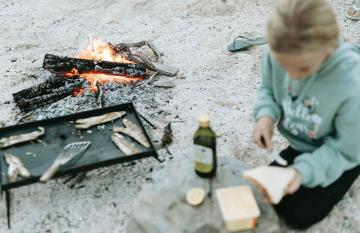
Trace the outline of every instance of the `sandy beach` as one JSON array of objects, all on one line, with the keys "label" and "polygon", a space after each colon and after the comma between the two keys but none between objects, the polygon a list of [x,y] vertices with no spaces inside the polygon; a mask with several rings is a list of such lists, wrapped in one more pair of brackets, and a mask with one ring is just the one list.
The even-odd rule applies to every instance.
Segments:
[{"label": "sandy beach", "polygon": [[[64,233],[77,232],[96,233],[105,232],[123,233],[132,214],[132,207],[143,185],[152,181],[152,174],[170,163],[192,159],[192,137],[197,127],[197,116],[202,113],[210,113],[212,126],[219,136],[218,141],[218,155],[223,156],[233,156],[243,162],[253,166],[270,163],[264,152],[251,142],[251,135],[253,120],[251,115],[257,89],[260,82],[260,60],[262,52],[268,45],[259,46],[243,52],[231,53],[227,50],[227,45],[238,35],[264,35],[266,19],[270,14],[275,1],[245,0],[185,0],[181,1],[147,0],[127,0],[117,1],[109,0],[69,1],[42,0],[8,1],[0,0],[0,98],[0,126],[15,124],[19,112],[12,98],[13,93],[41,82],[42,64],[45,53],[50,53],[67,56],[75,56],[81,47],[86,45],[90,33],[93,37],[102,36],[106,41],[114,43],[152,40],[163,54],[165,63],[179,68],[180,72],[176,77],[160,76],[160,79],[170,79],[176,87],[169,89],[158,88],[154,97],[159,106],[147,109],[144,104],[139,103],[137,107],[146,113],[152,121],[159,125],[161,129],[155,130],[148,129],[153,140],[159,140],[164,126],[169,122],[173,121],[174,141],[169,148],[173,154],[171,158],[163,149],[158,152],[165,162],[161,164],[152,158],[131,163],[113,166],[90,172],[82,183],[84,187],[80,189],[69,189],[60,178],[45,184],[30,185],[15,190],[11,208],[12,229],[7,228],[4,195],[0,207],[0,232],[33,233]],[[358,179],[342,201],[337,205],[326,219],[307,230],[297,232],[316,233],[320,232],[335,233],[360,233],[360,180]],[[351,0],[331,0],[344,33],[354,41],[360,42],[360,23],[345,18],[346,9],[351,5]],[[279,149],[287,146],[284,140],[277,132],[274,138],[274,146]],[[295,232],[284,227],[284,232]]]}]

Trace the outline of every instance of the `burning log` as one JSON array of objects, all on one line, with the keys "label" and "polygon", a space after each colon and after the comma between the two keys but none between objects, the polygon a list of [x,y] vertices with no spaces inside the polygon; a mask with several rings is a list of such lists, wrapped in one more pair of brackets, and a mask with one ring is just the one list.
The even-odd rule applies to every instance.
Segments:
[{"label": "burning log", "polygon": [[94,72],[109,74],[126,76],[133,77],[144,77],[146,71],[144,67],[139,64],[132,64],[116,62],[104,61],[93,60],[73,58],[67,57],[63,57],[50,54],[46,54],[44,58],[43,68],[47,69],[51,71],[60,72],[71,72],[74,68],[80,73],[90,72]]},{"label": "burning log", "polygon": [[80,78],[66,78],[60,75],[55,74],[46,81],[37,85],[13,94],[14,99],[21,111],[26,112],[48,104],[53,103],[68,96],[73,94],[75,90],[81,88],[83,84],[84,80]]},{"label": "burning log", "polygon": [[15,101],[17,101],[23,98],[28,98],[28,99],[43,95],[49,94],[55,91],[51,90],[54,89],[60,88],[68,84],[83,82],[83,80],[79,78],[66,78],[63,76],[59,74],[54,74],[48,78],[46,81],[37,85],[23,90],[19,92],[13,94],[13,97]]}]

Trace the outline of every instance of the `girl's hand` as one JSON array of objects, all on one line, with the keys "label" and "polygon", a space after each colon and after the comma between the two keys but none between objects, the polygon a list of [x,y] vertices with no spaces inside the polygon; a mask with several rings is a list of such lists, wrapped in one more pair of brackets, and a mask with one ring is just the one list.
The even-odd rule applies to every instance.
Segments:
[{"label": "girl's hand", "polygon": [[296,169],[292,168],[287,168],[290,169],[294,169],[295,171],[295,175],[288,185],[286,189],[285,190],[285,194],[292,194],[296,192],[300,187],[301,185],[301,179],[302,179],[301,175]]},{"label": "girl's hand", "polygon": [[254,127],[253,132],[253,140],[259,147],[269,149],[272,147],[272,142],[271,142],[274,130],[274,123],[273,119],[267,116],[264,116],[257,120]]}]

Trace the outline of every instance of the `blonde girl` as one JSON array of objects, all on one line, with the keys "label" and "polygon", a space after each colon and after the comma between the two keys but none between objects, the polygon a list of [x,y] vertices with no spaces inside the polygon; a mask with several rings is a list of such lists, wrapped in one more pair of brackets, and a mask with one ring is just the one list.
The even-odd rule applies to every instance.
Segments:
[{"label": "blonde girl", "polygon": [[[289,225],[295,228],[304,229],[323,219],[342,198],[349,189],[360,173],[360,55],[354,45],[343,41],[335,14],[328,0],[279,0],[278,4],[267,25],[267,35],[270,45],[270,50],[264,55],[262,63],[262,83],[258,92],[257,102],[253,112],[256,120],[253,132],[253,141],[261,147],[268,149],[272,147],[272,139],[275,123],[280,133],[288,140],[289,147],[279,154],[290,164],[282,169],[293,169],[296,175],[292,179],[286,190],[287,194],[278,205],[274,205],[277,212]],[[274,161],[270,166],[281,166]]]}]

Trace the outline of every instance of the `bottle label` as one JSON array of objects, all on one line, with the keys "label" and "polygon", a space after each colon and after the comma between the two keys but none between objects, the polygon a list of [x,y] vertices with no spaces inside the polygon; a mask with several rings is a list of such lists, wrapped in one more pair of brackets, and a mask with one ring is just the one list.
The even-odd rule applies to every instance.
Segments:
[{"label": "bottle label", "polygon": [[204,146],[198,145],[194,145],[195,169],[201,172],[209,172],[212,170],[213,166],[213,150],[210,148]]}]

